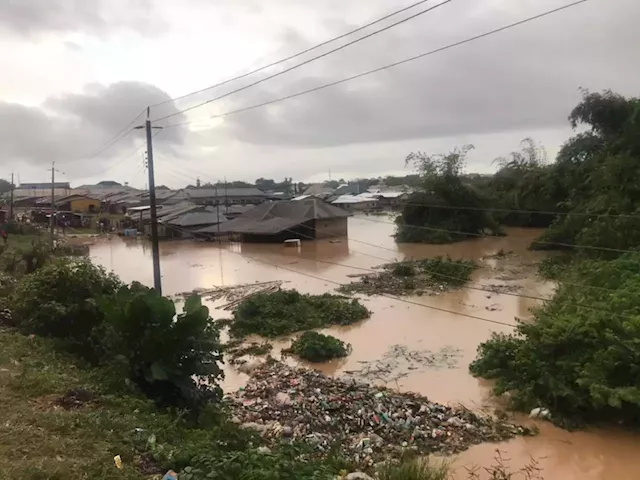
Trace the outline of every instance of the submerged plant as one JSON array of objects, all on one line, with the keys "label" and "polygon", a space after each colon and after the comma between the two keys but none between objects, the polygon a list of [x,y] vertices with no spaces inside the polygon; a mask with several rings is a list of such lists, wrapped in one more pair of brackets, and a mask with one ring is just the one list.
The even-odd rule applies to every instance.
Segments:
[{"label": "submerged plant", "polygon": [[230,327],[230,332],[233,336],[242,337],[251,334],[256,334],[266,337],[274,337],[290,333],[333,325],[349,325],[368,318],[371,314],[358,300],[330,294],[316,295],[302,294],[295,290],[282,290],[272,293],[260,293],[252,296],[240,303],[234,313],[234,320]]},{"label": "submerged plant", "polygon": [[321,334],[317,332],[310,331],[303,334],[292,342],[291,347],[282,352],[298,355],[299,357],[312,362],[324,362],[336,358],[345,357],[350,353],[351,349],[350,345],[332,336]]}]

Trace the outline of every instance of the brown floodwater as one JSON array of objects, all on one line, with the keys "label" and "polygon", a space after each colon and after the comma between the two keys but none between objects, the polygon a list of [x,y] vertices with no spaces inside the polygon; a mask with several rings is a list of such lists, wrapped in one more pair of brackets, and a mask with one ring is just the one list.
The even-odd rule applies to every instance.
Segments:
[{"label": "brown floodwater", "polygon": [[[361,370],[388,355],[395,346],[401,346],[432,362],[411,362],[393,357],[384,363],[389,369],[382,379],[370,380],[385,383],[391,388],[421,393],[438,402],[463,405],[476,410],[491,410],[497,403],[490,397],[490,384],[468,374],[468,365],[475,357],[477,346],[494,332],[509,332],[515,317],[526,319],[540,300],[488,292],[498,286],[514,294],[543,298],[553,295],[553,285],[536,277],[536,264],[545,254],[525,249],[540,231],[529,229],[508,229],[508,237],[476,239],[451,245],[396,244],[392,236],[394,228],[387,217],[354,217],[349,219],[349,239],[336,239],[302,243],[301,248],[285,248],[280,244],[224,244],[184,241],[163,242],[160,247],[163,294],[170,295],[201,288],[267,281],[282,280],[285,288],[295,288],[304,293],[324,293],[353,280],[350,276],[389,261],[442,255],[475,260],[481,265],[466,288],[431,295],[404,297],[408,302],[379,296],[361,298],[372,314],[370,319],[353,326],[323,330],[351,344],[354,351],[347,358],[313,366],[330,375],[342,375]],[[465,467],[491,465],[497,447],[514,470],[536,459],[546,480],[640,479],[640,436],[622,431],[598,429],[568,433],[545,422],[538,422],[541,435],[498,444],[483,444],[472,448],[453,459],[457,478],[467,478]],[[136,280],[149,285],[153,283],[150,246],[145,240],[114,238],[91,245],[91,258],[128,282]],[[247,376],[226,365],[225,391],[236,389],[247,380]],[[289,345],[288,338],[274,341],[274,353]],[[230,316],[229,311],[212,311],[216,318]],[[508,255],[495,256],[500,250]]]}]

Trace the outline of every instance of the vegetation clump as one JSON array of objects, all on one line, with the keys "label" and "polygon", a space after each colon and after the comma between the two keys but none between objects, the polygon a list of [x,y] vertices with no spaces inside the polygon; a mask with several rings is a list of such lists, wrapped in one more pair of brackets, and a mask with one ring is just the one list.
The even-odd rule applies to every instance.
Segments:
[{"label": "vegetation clump", "polygon": [[339,291],[346,293],[361,293],[371,295],[382,294],[407,295],[431,289],[443,290],[449,288],[459,287],[467,283],[470,279],[471,274],[477,267],[474,261],[460,259],[454,260],[449,257],[438,257],[419,260],[411,260],[386,264],[381,267],[381,271],[363,276],[359,280],[340,287]]},{"label": "vegetation clump", "polygon": [[413,242],[439,244],[458,242],[488,232],[495,235],[502,234],[498,224],[487,211],[481,211],[482,206],[489,207],[488,199],[477,189],[465,182],[463,176],[464,165],[467,153],[472,149],[473,145],[467,145],[444,155],[430,155],[420,152],[410,154],[406,159],[406,164],[413,164],[421,176],[423,184],[421,189],[409,197],[401,213],[396,220],[397,225],[396,240],[400,242]]},{"label": "vegetation clump", "polygon": [[103,312],[98,308],[97,298],[113,293],[123,285],[117,277],[87,261],[70,261],[63,259],[57,259],[31,274],[24,277],[10,298],[15,324],[23,333],[55,338],[69,351],[89,361],[98,362],[103,354],[101,344],[103,336],[102,326],[104,318]]},{"label": "vegetation clump", "polygon": [[637,119],[640,106],[640,98],[626,98],[608,91],[601,93],[591,93],[584,90],[582,100],[571,113],[569,120],[573,127],[584,126],[587,130],[571,138],[561,149],[555,163],[551,168],[549,187],[561,193],[556,195],[565,214],[556,217],[550,227],[531,247],[538,249],[562,249],[575,248],[584,256],[597,256],[611,258],[617,256],[622,252],[610,250],[635,250],[640,244],[640,199],[636,179],[640,174],[640,141],[640,124]]},{"label": "vegetation clump", "polygon": [[223,345],[223,351],[226,357],[230,359],[229,362],[233,364],[243,363],[245,361],[240,357],[249,356],[261,356],[269,354],[273,350],[273,345],[267,342],[260,343],[252,342],[249,345],[243,344],[243,339],[233,339]]},{"label": "vegetation clump", "polygon": [[536,311],[533,322],[519,324],[514,335],[494,334],[492,338],[479,346],[477,358],[469,368],[474,375],[497,380],[494,391],[499,394],[509,391],[516,408],[527,409],[541,406],[549,408],[556,420],[579,421],[613,420],[635,422],[640,414],[640,326],[640,254],[627,254],[612,261],[588,260],[577,264],[562,274],[567,283],[561,283],[554,298]]},{"label": "vegetation clump", "polygon": [[303,359],[313,362],[324,362],[335,358],[339,358],[348,356],[351,350],[351,346],[333,336],[327,335],[312,331],[309,331],[304,333],[292,342],[291,347],[282,352],[294,354]]},{"label": "vegetation clump", "polygon": [[100,306],[105,315],[104,336],[103,340],[108,357],[125,359],[128,377],[148,396],[162,404],[198,410],[209,402],[220,399],[223,393],[217,383],[224,376],[219,364],[222,358],[219,330],[211,320],[208,308],[202,305],[200,297],[195,294],[187,299],[182,312],[176,315],[175,305],[170,299],[163,297],[155,290],[135,282],[129,287],[121,287],[114,295],[105,297],[100,302]]},{"label": "vegetation clump", "polygon": [[230,327],[231,336],[242,337],[252,334],[256,334],[266,337],[275,337],[296,332],[335,325],[349,325],[368,318],[371,314],[358,300],[336,295],[326,294],[318,295],[302,294],[295,290],[282,290],[271,293],[260,293],[252,296],[240,303],[234,313],[234,321]]}]

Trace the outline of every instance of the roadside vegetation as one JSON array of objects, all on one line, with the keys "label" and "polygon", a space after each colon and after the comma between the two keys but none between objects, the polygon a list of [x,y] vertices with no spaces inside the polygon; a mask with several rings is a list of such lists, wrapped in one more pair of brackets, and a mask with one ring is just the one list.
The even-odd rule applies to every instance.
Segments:
[{"label": "roadside vegetation", "polygon": [[[207,478],[264,480],[323,479],[343,478],[356,467],[335,454],[331,445],[320,455],[312,446],[289,440],[268,443],[254,430],[241,428],[229,414],[220,389],[222,352],[218,333],[222,323],[213,321],[197,295],[188,298],[181,313],[177,311],[172,301],[137,283],[128,285],[85,260],[74,258],[57,258],[49,253],[44,264],[33,272],[7,276],[13,282],[2,290],[2,304],[10,307],[10,316],[1,316],[0,335],[0,422],[3,426],[0,459],[4,475],[13,479],[62,478],[70,480],[89,478],[142,480],[162,475],[170,469],[176,471],[181,479],[202,480]],[[284,296],[305,313],[312,307],[324,313],[322,319],[311,321],[347,324],[369,316],[364,306],[339,296],[303,296],[293,291]],[[338,340],[308,331],[301,336],[295,350],[311,358],[338,354],[337,346],[348,348]],[[438,479],[444,467],[415,469],[402,463],[384,468],[384,478]],[[246,353],[259,354],[270,351],[270,344],[253,344],[245,348]],[[404,475],[408,470],[416,472],[411,478]]]},{"label": "roadside vegetation", "polygon": [[234,320],[230,327],[230,332],[232,336],[241,338],[253,334],[269,338],[292,333],[335,325],[350,325],[370,317],[370,313],[358,300],[336,295],[327,294],[317,295],[302,294],[295,290],[280,290],[272,293],[260,293],[252,296],[240,303],[234,312]]},{"label": "roadside vegetation", "polygon": [[571,423],[602,420],[636,422],[640,412],[640,322],[637,313],[640,309],[640,254],[626,254],[614,260],[585,260],[564,271],[563,276],[567,283],[561,283],[554,298],[535,312],[533,322],[520,323],[514,335],[496,334],[488,341],[480,345],[478,358],[471,364],[471,371],[476,375],[497,380],[495,391],[498,395],[509,391],[514,407],[525,410],[540,406],[548,408],[559,422]]},{"label": "roadside vegetation", "polygon": [[461,259],[454,260],[447,256],[416,260],[411,260],[386,264],[381,266],[381,271],[364,275],[357,281],[341,286],[338,290],[343,293],[359,293],[371,295],[382,294],[405,295],[419,294],[429,291],[441,291],[462,286],[468,282],[473,271],[478,268],[475,262]]},{"label": "roadside vegetation", "polygon": [[540,199],[540,208],[556,203],[555,211],[565,212],[551,219],[548,229],[533,243],[532,248],[564,250],[563,254],[548,258],[538,267],[542,276],[560,282],[554,298],[536,311],[532,321],[520,324],[513,335],[495,335],[478,348],[478,357],[469,367],[474,375],[496,379],[495,393],[508,393],[514,407],[525,410],[536,407],[548,407],[555,421],[569,426],[584,422],[609,421],[635,423],[640,413],[640,347],[637,342],[640,332],[638,317],[640,292],[640,253],[624,253],[637,250],[640,245],[640,196],[635,180],[639,173],[640,144],[639,99],[622,97],[611,92],[597,93],[584,92],[583,100],[572,112],[569,118],[572,125],[586,127],[586,131],[575,136],[563,146],[555,163],[545,166],[537,161],[523,162],[522,167],[531,175],[548,176],[548,180],[515,187],[514,194],[518,199],[527,187]]},{"label": "roadside vegetation", "polygon": [[351,346],[340,340],[332,336],[319,333],[317,332],[309,331],[304,333],[294,340],[289,348],[283,351],[283,353],[292,354],[296,355],[303,359],[313,362],[324,362],[329,360],[348,356],[351,350]]}]

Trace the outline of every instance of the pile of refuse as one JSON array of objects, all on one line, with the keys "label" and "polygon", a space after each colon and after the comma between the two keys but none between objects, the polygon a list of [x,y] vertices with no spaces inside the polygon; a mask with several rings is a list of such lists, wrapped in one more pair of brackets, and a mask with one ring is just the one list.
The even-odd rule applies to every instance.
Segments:
[{"label": "pile of refuse", "polygon": [[338,447],[343,454],[362,466],[371,466],[381,461],[402,457],[408,452],[453,454],[466,449],[472,445],[489,441],[502,441],[518,435],[531,435],[530,429],[476,414],[463,408],[454,408],[431,402],[427,398],[411,393],[400,393],[381,387],[328,377],[316,371],[288,366],[281,362],[271,359],[254,370],[246,387],[228,398],[234,421],[246,428],[255,430],[274,444],[285,439],[305,442],[322,451]]}]

